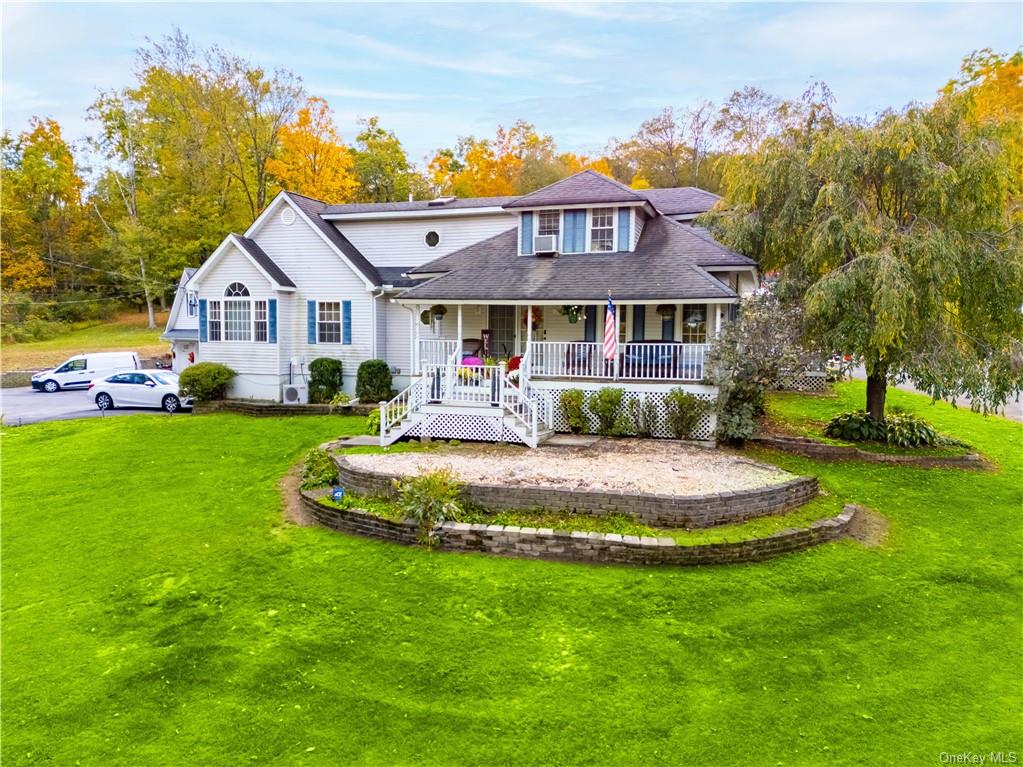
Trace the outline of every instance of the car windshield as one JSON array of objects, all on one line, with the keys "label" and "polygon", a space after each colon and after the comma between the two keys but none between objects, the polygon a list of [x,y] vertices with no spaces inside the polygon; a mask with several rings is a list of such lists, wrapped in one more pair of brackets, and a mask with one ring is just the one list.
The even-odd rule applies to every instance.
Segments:
[{"label": "car windshield", "polygon": [[171,373],[150,373],[149,375],[159,383],[166,385],[177,386],[178,384],[178,377]]}]

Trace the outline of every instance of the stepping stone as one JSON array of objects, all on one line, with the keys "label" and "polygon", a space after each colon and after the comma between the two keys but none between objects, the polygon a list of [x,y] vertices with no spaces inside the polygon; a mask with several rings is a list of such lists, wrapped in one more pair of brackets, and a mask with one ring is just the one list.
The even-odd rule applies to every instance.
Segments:
[{"label": "stepping stone", "polygon": [[352,447],[369,446],[380,447],[380,437],[371,435],[359,435],[340,440],[335,443],[338,447]]},{"label": "stepping stone", "polygon": [[555,434],[546,440],[543,444],[544,447],[550,446],[555,447],[590,447],[602,438],[597,435],[569,434]]}]

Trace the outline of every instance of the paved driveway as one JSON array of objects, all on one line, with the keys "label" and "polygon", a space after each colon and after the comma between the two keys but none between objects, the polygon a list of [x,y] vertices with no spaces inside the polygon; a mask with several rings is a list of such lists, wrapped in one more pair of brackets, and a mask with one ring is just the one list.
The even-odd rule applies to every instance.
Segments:
[{"label": "paved driveway", "polygon": [[[37,392],[28,387],[0,389],[0,407],[3,425],[21,425],[45,421],[62,420],[91,417],[104,417],[104,413],[96,407],[92,397],[86,390],[69,390],[52,393]],[[159,414],[163,411],[144,409],[125,409],[117,408],[111,411],[106,411],[105,416],[117,416],[141,413]]]}]

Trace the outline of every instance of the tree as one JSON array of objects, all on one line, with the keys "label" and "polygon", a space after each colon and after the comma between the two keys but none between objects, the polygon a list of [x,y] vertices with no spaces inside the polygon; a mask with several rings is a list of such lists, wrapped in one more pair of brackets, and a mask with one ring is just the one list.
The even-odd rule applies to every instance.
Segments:
[{"label": "tree", "polygon": [[378,116],[360,122],[363,130],[356,136],[356,146],[353,152],[355,174],[358,178],[357,200],[367,202],[382,202],[404,200],[410,195],[421,198],[428,194],[427,183],[413,168],[401,143],[394,132],[380,127]]},{"label": "tree", "polygon": [[6,289],[39,293],[43,290],[55,291],[61,283],[61,273],[68,276],[62,281],[71,288],[75,287],[75,259],[85,243],[82,234],[82,196],[85,185],[70,148],[63,138],[60,126],[55,120],[33,118],[27,131],[15,138],[5,132],[2,141],[2,201],[3,285]]},{"label": "tree", "polygon": [[806,95],[792,112],[800,121],[725,163],[725,205],[704,219],[726,243],[757,259],[763,270],[780,272],[782,295],[805,302],[808,333],[822,347],[863,357],[867,371],[867,412],[881,421],[884,417],[887,384],[906,377],[938,398],[968,394],[979,407],[997,406],[1022,387],[1019,338],[1023,337],[1023,252],[1019,212],[1008,205],[1015,182],[999,125],[978,124],[968,119],[969,100],[952,93],[932,104],[884,114],[871,123],[841,122],[831,114],[826,91],[816,89]]},{"label": "tree", "polygon": [[295,120],[281,129],[279,156],[268,161],[268,170],[281,186],[317,199],[340,203],[353,200],[359,183],[354,171],[354,161],[350,150],[342,141],[335,128],[333,111],[325,100],[311,96],[298,111]]},{"label": "tree", "polygon": [[742,89],[734,91],[721,107],[718,117],[713,126],[714,131],[725,139],[734,151],[749,154],[755,152],[760,145],[783,121],[787,106],[785,102],[753,86],[747,86]]}]

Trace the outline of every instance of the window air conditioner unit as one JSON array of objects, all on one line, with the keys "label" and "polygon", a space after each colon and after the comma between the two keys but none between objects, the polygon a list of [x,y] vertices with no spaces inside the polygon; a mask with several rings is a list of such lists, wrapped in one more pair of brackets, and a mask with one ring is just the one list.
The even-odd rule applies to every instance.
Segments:
[{"label": "window air conditioner unit", "polygon": [[556,255],[558,251],[558,239],[556,235],[543,235],[533,237],[533,247],[535,255]]},{"label": "window air conditioner unit", "polygon": [[282,402],[287,405],[308,404],[308,385],[303,383],[301,384],[282,384]]}]

